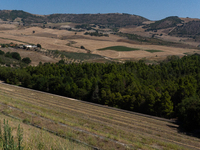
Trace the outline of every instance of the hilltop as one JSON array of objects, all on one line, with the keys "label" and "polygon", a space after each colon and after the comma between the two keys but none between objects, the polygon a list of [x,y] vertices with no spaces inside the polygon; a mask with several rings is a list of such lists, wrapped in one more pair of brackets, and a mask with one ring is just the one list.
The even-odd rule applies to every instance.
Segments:
[{"label": "hilltop", "polygon": [[44,15],[38,16],[40,15],[35,15],[19,10],[9,10],[11,11],[5,10],[1,10],[0,13],[0,18],[5,21],[13,21],[17,18],[21,18],[21,21],[26,24],[29,23],[43,23],[48,22],[55,23],[70,22],[77,23],[96,24],[106,25],[108,26],[121,27],[131,25],[141,25],[143,21],[147,21],[149,20],[145,18],[140,16],[127,14],[123,13],[123,14],[118,13],[98,14],[58,14]]},{"label": "hilltop", "polygon": [[147,28],[147,31],[153,30],[164,29],[171,27],[173,27],[178,26],[176,25],[182,23],[182,21],[179,17],[175,16],[170,16],[172,17],[168,17],[166,18],[155,22],[147,25],[142,28]]}]

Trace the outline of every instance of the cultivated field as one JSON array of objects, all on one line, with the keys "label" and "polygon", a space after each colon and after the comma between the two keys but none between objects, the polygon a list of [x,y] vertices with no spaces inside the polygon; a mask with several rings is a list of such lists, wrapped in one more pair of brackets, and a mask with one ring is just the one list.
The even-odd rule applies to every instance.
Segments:
[{"label": "cultivated field", "polygon": [[[8,116],[1,113],[0,116],[1,127],[3,127],[3,120],[8,121],[9,126],[12,128],[12,135],[14,135],[14,139],[17,139],[17,128],[20,123],[20,126],[23,130],[23,139],[22,146],[23,146],[25,150],[34,150],[43,149],[47,150],[54,149],[62,149],[79,150],[77,149],[85,150],[89,150],[92,148],[82,144],[73,142],[68,139],[65,139],[55,135],[43,130],[41,130],[35,127],[25,124],[21,121]],[[2,149],[2,147],[0,144],[0,149]],[[16,141],[15,141],[16,143],[18,142]]]},{"label": "cultivated field", "polygon": [[123,111],[105,106],[96,105],[81,101],[45,93],[9,85],[8,84],[0,83],[0,106],[2,112],[19,118],[25,122],[56,132],[60,135],[79,140],[93,146],[103,149],[160,149],[200,149],[200,139],[183,133],[179,132],[178,125],[169,120],[130,112],[128,111]]},{"label": "cultivated field", "polygon": [[[159,57],[163,59],[164,58],[169,55],[176,55],[183,56],[187,53],[194,53],[199,50],[195,49],[183,48],[178,48],[166,46],[155,45],[139,44],[126,40],[126,38],[117,36],[118,35],[109,34],[109,37],[97,37],[88,35],[84,35],[85,31],[83,32],[79,32],[63,30],[44,28],[36,27],[18,28],[17,25],[14,29],[14,25],[0,25],[0,43],[8,43],[12,42],[18,44],[41,44],[44,49],[52,50],[56,50],[69,52],[86,53],[90,52],[92,54],[96,54],[104,56],[108,58],[121,59],[132,59],[151,58]],[[123,46],[135,49],[141,49],[137,51],[123,51],[107,50],[101,51],[97,49],[102,49],[108,47],[112,47],[114,46]],[[143,33],[142,29],[121,29],[125,32],[131,31]],[[145,50],[158,50],[157,52],[151,53]],[[81,49],[81,45],[85,47],[85,49]],[[163,37],[165,36],[163,33]],[[174,41],[174,39],[171,40]]]}]

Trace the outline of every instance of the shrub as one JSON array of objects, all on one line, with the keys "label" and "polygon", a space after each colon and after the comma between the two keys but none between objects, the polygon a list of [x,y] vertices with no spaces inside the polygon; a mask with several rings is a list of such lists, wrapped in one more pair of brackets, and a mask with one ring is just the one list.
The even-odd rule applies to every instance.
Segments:
[{"label": "shrub", "polygon": [[12,58],[12,56],[10,52],[8,52],[5,54],[5,58],[6,57]]},{"label": "shrub", "polygon": [[2,52],[0,49],[0,55],[4,55],[5,54],[3,50]]},{"label": "shrub", "polygon": [[23,57],[22,62],[23,62],[27,64],[30,64],[31,63],[31,59],[28,57],[24,58]]},{"label": "shrub", "polygon": [[5,48],[7,46],[4,44],[2,44],[2,48]]},{"label": "shrub", "polygon": [[85,49],[85,47],[83,46],[79,47],[82,49]]},{"label": "shrub", "polygon": [[21,58],[20,54],[16,52],[12,52],[11,55],[12,58],[19,60],[21,60]]},{"label": "shrub", "polygon": [[37,47],[42,48],[41,45],[42,44],[37,44]]}]

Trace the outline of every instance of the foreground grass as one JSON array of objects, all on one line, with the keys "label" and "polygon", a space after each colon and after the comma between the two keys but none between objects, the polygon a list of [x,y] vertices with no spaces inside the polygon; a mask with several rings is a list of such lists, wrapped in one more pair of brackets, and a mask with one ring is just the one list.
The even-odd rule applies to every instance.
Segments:
[{"label": "foreground grass", "polygon": [[[62,135],[63,134],[73,138],[78,139],[91,145],[104,149],[123,149],[127,148],[110,141],[113,140],[130,145],[137,149],[155,149],[154,147],[158,147],[156,149],[186,149],[188,148],[178,145],[180,144],[185,146],[190,145],[195,147],[199,147],[198,139],[189,137],[179,133],[167,127],[165,122],[130,114],[99,107],[90,105],[75,101],[68,100],[68,99],[50,95],[29,91],[29,92],[24,89],[18,89],[11,87],[7,85],[3,85],[4,90],[0,92],[0,101],[8,106],[12,106],[20,110],[9,109],[5,107],[0,106],[4,113],[10,114],[19,118],[23,120],[55,131]],[[98,138],[88,133],[87,132],[94,134],[105,137],[103,139]],[[39,116],[52,120],[53,122],[40,118]],[[76,128],[86,131],[86,132],[81,132],[74,129],[78,129]],[[60,123],[67,125],[65,128]],[[29,114],[30,111],[34,115]],[[168,125],[173,126],[173,123]]]},{"label": "foreground grass", "polygon": [[110,47],[103,48],[101,49],[97,49],[100,50],[109,50],[122,51],[130,51],[141,50],[137,48],[132,48],[124,46],[112,46]]},{"label": "foreground grass", "polygon": [[[78,144],[68,140],[69,139],[64,139],[52,134],[47,132],[43,130],[38,129],[29,125],[25,124],[20,121],[19,120],[8,117],[2,114],[0,114],[1,122],[3,122],[3,119],[8,120],[8,122],[12,129],[12,134],[14,135],[14,139],[16,139],[17,129],[17,127],[20,123],[21,128],[23,128],[23,141],[22,145],[24,148],[24,150],[51,150],[72,150],[77,149],[86,150],[90,150],[90,148],[80,144]],[[1,147],[0,147],[1,150],[3,148]]]}]

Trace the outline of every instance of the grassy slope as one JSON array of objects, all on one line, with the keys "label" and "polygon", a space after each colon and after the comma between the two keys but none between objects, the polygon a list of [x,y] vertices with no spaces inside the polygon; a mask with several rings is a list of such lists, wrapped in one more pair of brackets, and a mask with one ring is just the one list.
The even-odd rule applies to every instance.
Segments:
[{"label": "grassy slope", "polygon": [[72,22],[76,23],[93,24],[97,24],[113,26],[117,26],[117,27],[129,25],[138,25],[142,24],[143,21],[147,21],[149,20],[145,18],[140,16],[127,14],[109,13],[111,14],[55,14],[40,16],[34,15],[23,11],[17,10],[8,11],[6,10],[0,10],[0,18],[6,21],[6,20],[10,20],[12,21],[16,19],[17,17],[22,18],[24,23],[43,23],[44,21],[47,22],[55,23]]},{"label": "grassy slope", "polygon": [[[19,109],[9,109],[1,104],[1,109],[5,112],[23,119],[28,119],[30,122],[66,135],[98,147],[104,149],[125,149],[124,144],[134,147],[136,149],[200,149],[200,139],[182,134],[178,132],[178,126],[175,124],[150,118],[143,116],[115,110],[97,106],[67,98],[52,95],[15,87],[10,85],[0,84],[0,102],[5,104],[8,106],[13,106]],[[44,119],[46,118],[51,119],[51,121]],[[58,123],[66,124],[64,126]]]},{"label": "grassy slope", "polygon": [[21,66],[24,67],[28,65],[24,63],[23,62],[16,59],[6,57],[2,55],[0,55],[0,64],[3,65],[12,66],[10,65],[14,66],[18,66],[19,67]]},{"label": "grassy slope", "polygon": [[[23,146],[25,150],[30,149],[70,149],[70,150],[75,149],[88,150],[91,148],[73,142],[68,140],[69,139],[64,139],[62,138],[45,131],[39,129],[23,123],[20,121],[16,119],[14,119],[3,114],[0,114],[0,118],[1,124],[5,118],[5,120],[7,120],[12,129],[12,134],[15,138],[17,136],[16,134],[18,125],[23,128]],[[0,149],[2,148],[0,144]],[[2,126],[3,128],[3,125]]]}]

